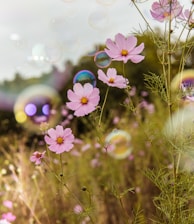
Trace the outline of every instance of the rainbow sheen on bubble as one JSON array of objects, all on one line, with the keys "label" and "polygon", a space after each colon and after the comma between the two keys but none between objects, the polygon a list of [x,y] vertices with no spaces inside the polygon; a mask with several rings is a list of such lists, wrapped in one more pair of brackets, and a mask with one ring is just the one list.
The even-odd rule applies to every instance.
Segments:
[{"label": "rainbow sheen on bubble", "polygon": [[105,140],[105,143],[107,147],[108,145],[107,153],[112,157],[116,159],[124,159],[128,157],[131,153],[132,152],[131,137],[129,133],[123,130],[114,130],[109,134],[108,134]]},{"label": "rainbow sheen on bubble", "polygon": [[55,89],[45,85],[33,85],[25,89],[19,94],[14,106],[14,112],[16,121],[24,126],[27,130],[31,131],[35,131],[39,130],[39,127],[42,122],[48,122],[50,127],[55,126],[59,120],[60,118],[60,114],[55,112],[59,107],[61,105],[61,101],[59,96]]},{"label": "rainbow sheen on bubble", "polygon": [[73,84],[77,83],[81,83],[83,86],[85,83],[89,83],[93,85],[94,88],[96,85],[96,78],[95,76],[91,71],[87,70],[82,70],[77,73],[76,74],[73,79]]},{"label": "rainbow sheen on bubble", "polygon": [[181,93],[180,97],[183,101],[184,100],[188,101],[188,97],[194,101],[194,70],[192,69],[187,69],[189,70],[185,70],[177,74],[173,79],[171,83],[171,88],[174,93]]},{"label": "rainbow sheen on bubble", "polygon": [[100,51],[96,53],[94,57],[94,61],[97,67],[101,68],[105,68],[109,66],[111,64],[112,60],[107,54],[105,51]]}]

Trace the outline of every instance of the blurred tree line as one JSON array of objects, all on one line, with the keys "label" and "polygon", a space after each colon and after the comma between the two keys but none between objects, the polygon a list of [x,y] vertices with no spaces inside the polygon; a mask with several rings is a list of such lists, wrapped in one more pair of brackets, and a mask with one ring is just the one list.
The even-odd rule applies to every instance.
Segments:
[{"label": "blurred tree line", "polygon": [[[24,79],[20,74],[16,74],[13,81],[5,81],[0,84],[0,135],[7,134],[11,132],[15,132],[22,131],[22,127],[17,123],[14,117],[13,108],[14,101],[16,100],[19,93],[24,89],[29,86],[37,84],[44,84],[48,85],[53,86],[53,76],[55,73],[55,78],[59,78],[67,74],[58,72],[58,70],[54,65],[50,72],[42,74],[40,78],[34,78]],[[144,42],[145,48],[143,53],[145,56],[145,60],[138,64],[134,64],[130,62],[124,64],[125,74],[129,81],[130,86],[136,86],[138,95],[142,91],[149,91],[146,87],[144,81],[144,74],[151,72],[160,75],[162,71],[161,69],[161,65],[158,59],[159,50],[154,41],[150,33],[147,32],[142,35],[138,35],[139,44]],[[85,69],[89,70],[97,76],[97,70],[99,69],[95,64],[93,56],[84,55],[80,59],[76,65],[74,65],[70,62],[66,62],[71,68],[71,72],[67,80],[63,84],[60,89],[57,90],[64,104],[67,100],[67,95],[66,93],[68,89],[72,89],[73,84],[72,83],[74,75],[79,71]],[[113,87],[110,91],[107,104],[111,103],[111,107],[107,106],[106,108],[110,108],[116,106],[120,100],[121,103],[126,96],[123,90],[118,89],[115,92]],[[172,71],[173,75],[177,74],[179,67],[180,60],[181,56],[181,46],[178,51],[173,53],[173,62]],[[185,69],[194,68],[194,49],[189,45],[185,48],[190,49],[190,53],[187,58],[185,62]],[[112,61],[111,65],[108,67],[115,67],[119,74],[123,74],[123,62],[116,62]],[[106,86],[102,82],[97,80],[97,87],[100,88],[101,93],[101,98],[102,100],[106,90]],[[9,96],[12,96],[10,104],[13,104],[10,110],[4,109],[2,105],[9,101]],[[103,50],[105,45],[99,46],[99,50]],[[193,43],[194,38],[190,41]],[[108,70],[105,67],[104,71]],[[158,31],[158,37],[160,34]],[[60,84],[60,79],[58,81]],[[148,100],[152,100],[151,98]]]}]

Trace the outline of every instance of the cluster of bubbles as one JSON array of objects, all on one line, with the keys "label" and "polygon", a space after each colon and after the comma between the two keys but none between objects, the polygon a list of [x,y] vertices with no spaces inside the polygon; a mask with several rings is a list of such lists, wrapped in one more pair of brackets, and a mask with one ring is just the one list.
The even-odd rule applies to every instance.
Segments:
[{"label": "cluster of bubbles", "polygon": [[113,130],[112,132],[107,135],[105,140],[105,144],[107,147],[107,153],[112,157],[116,159],[124,159],[128,157],[131,154],[132,150],[131,137],[129,133],[123,130]]},{"label": "cluster of bubbles", "polygon": [[174,141],[176,138],[176,145],[181,151],[182,155],[180,160],[180,164],[183,169],[192,172],[194,171],[194,165],[193,167],[194,157],[194,152],[193,154],[194,146],[193,138],[194,128],[194,70],[190,69],[177,74],[174,78],[171,83],[171,87],[174,98],[178,101],[179,107],[166,122],[164,128],[164,134],[169,141]]},{"label": "cluster of bubbles", "polygon": [[21,124],[30,131],[36,131],[40,128],[39,127],[42,122],[48,122],[51,127],[55,125],[56,125],[59,120],[60,116],[59,113],[56,113],[56,110],[59,106],[61,101],[59,96],[57,92],[51,87],[44,85],[34,85],[29,87],[28,87],[21,92],[18,97],[14,105],[14,112],[16,121]]}]

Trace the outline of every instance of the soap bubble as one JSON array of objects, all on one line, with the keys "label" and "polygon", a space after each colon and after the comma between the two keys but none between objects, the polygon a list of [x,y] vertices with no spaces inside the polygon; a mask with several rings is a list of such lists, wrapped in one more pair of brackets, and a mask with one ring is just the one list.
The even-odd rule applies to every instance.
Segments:
[{"label": "soap bubble", "polygon": [[89,83],[93,85],[94,88],[96,85],[96,78],[95,76],[91,71],[87,70],[82,70],[75,74],[73,81],[73,84],[77,83],[81,83],[82,85],[86,83]]},{"label": "soap bubble", "polygon": [[105,140],[106,146],[108,147],[107,149],[107,153],[111,156],[116,159],[124,159],[128,157],[131,153],[132,152],[131,137],[126,131],[120,130],[115,130],[108,134],[108,135]]},{"label": "soap bubble", "polygon": [[89,15],[88,20],[90,26],[95,29],[99,30],[103,30],[107,28],[109,20],[108,17],[107,12],[101,9],[96,9],[94,12]]},{"label": "soap bubble", "polygon": [[109,57],[105,51],[100,51],[96,53],[94,57],[94,61],[97,66],[97,67],[101,68],[105,68],[109,66],[110,65],[112,61],[110,57]]},{"label": "soap bubble", "polygon": [[192,99],[193,102],[194,100],[194,70],[192,69],[187,69],[189,70],[185,70],[177,74],[173,79],[171,83],[171,86],[172,92],[176,93],[180,93],[182,94],[178,97],[184,100]]},{"label": "soap bubble", "polygon": [[89,56],[95,56],[95,55],[99,50],[99,46],[94,46],[94,49],[90,50],[87,54]]},{"label": "soap bubble", "polygon": [[55,125],[56,125],[59,120],[60,116],[59,113],[55,113],[55,111],[60,105],[61,101],[59,97],[57,92],[52,88],[48,86],[44,85],[35,85],[28,87],[25,89],[19,94],[14,106],[14,112],[16,121],[21,124],[27,129],[30,131],[35,131],[39,130],[39,127],[42,122],[48,122],[51,127]]}]

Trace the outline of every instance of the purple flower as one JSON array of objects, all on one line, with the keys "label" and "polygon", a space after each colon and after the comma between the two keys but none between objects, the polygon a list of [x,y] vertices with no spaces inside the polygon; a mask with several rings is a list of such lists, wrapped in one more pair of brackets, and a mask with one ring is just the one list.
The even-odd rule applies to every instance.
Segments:
[{"label": "purple flower", "polygon": [[137,42],[137,38],[133,36],[128,36],[130,37],[125,38],[125,36],[119,33],[115,36],[115,42],[110,39],[107,39],[106,43],[106,47],[109,49],[105,49],[105,51],[108,55],[110,57],[114,60],[117,61],[122,61],[126,64],[128,60],[132,61],[133,63],[137,63],[141,62],[144,58],[144,56],[140,55],[139,54],[143,51],[144,47],[144,43],[141,44],[137,47],[136,48]]},{"label": "purple flower", "polygon": [[191,10],[186,9],[185,11],[180,14],[179,18],[184,21],[188,23],[188,25],[190,28],[194,28],[194,23],[193,12],[189,11]]},{"label": "purple flower", "polygon": [[30,158],[30,161],[35,163],[35,165],[40,165],[42,161],[43,157],[44,158],[46,151],[45,151],[42,153],[41,153],[37,151],[36,150]]},{"label": "purple flower", "polygon": [[8,213],[3,213],[2,215],[2,219],[4,219],[8,221],[8,222],[12,222],[15,221],[16,218],[17,217],[10,212],[6,212]]},{"label": "purple flower", "polygon": [[98,71],[98,79],[100,80],[109,86],[113,87],[122,88],[126,88],[128,83],[128,79],[127,79],[120,75],[117,75],[117,72],[115,68],[108,68],[107,73],[106,75],[100,68]]},{"label": "purple flower", "polygon": [[66,104],[68,108],[74,111],[74,115],[79,117],[87,115],[95,110],[100,100],[99,89],[95,87],[93,87],[90,83],[86,83],[82,86],[80,83],[76,83],[73,87],[73,92],[72,90],[68,90],[67,95],[68,99],[72,102],[67,102]]},{"label": "purple flower", "polygon": [[45,138],[45,142],[50,146],[48,148],[53,152],[57,153],[55,154],[60,154],[64,152],[69,152],[73,147],[73,143],[75,138],[73,134],[72,135],[72,131],[70,128],[62,129],[64,128],[60,125],[58,125],[57,124],[56,129],[52,128],[48,130],[48,135],[45,135],[44,140]]},{"label": "purple flower", "polygon": [[167,20],[171,20],[175,18],[180,15],[182,11],[182,7],[178,1],[176,0],[159,0],[159,2],[154,2],[152,5],[152,10],[151,8],[150,12],[153,18],[160,22],[163,22]]}]

